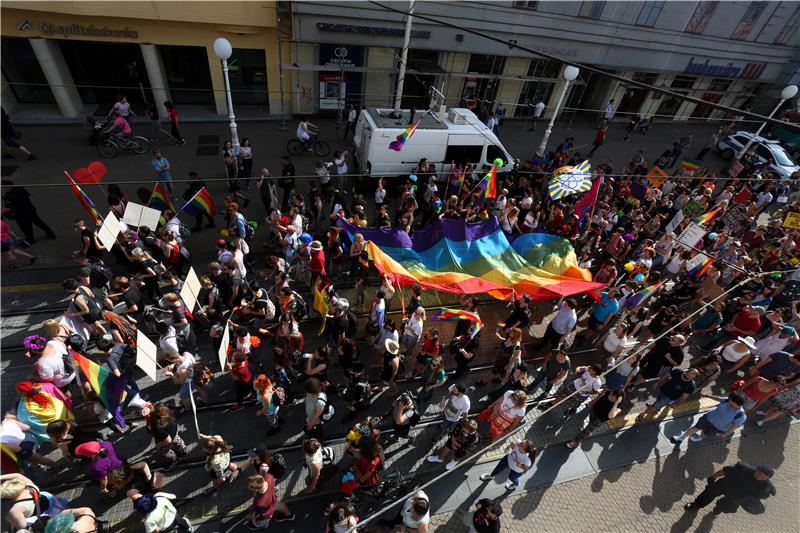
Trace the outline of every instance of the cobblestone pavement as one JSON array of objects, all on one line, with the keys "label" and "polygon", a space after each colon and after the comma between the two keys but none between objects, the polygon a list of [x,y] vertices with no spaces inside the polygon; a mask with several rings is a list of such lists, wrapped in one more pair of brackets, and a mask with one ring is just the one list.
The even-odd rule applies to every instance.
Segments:
[{"label": "cobblestone pavement", "polygon": [[[719,441],[704,446],[657,456],[648,462],[626,466],[550,487],[541,487],[521,495],[514,495],[503,500],[502,531],[520,533],[588,531],[638,532],[642,531],[679,533],[684,531],[703,532],[796,532],[800,527],[800,464],[797,460],[800,449],[800,425],[776,427],[764,433],[750,435],[734,440],[729,444]],[[711,505],[697,513],[684,513],[683,506],[702,490],[705,478],[722,466],[732,464],[740,460],[751,464],[768,463],[777,469],[773,480],[778,494],[765,501],[765,514],[753,516],[742,510],[734,514],[713,515]],[[434,532],[467,532],[464,522],[464,508],[434,516],[432,522]]]}]

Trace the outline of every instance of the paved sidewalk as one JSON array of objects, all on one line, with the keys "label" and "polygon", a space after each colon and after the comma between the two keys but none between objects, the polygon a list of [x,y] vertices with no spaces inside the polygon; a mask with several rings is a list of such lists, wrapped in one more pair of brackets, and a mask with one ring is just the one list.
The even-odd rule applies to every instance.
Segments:
[{"label": "paved sidewalk", "polygon": [[[800,451],[800,425],[774,427],[764,433],[751,433],[728,444],[718,441],[686,450],[659,453],[653,460],[642,463],[635,463],[558,485],[537,487],[523,494],[510,496],[503,500],[503,531],[519,533],[528,532],[604,531],[693,532],[795,532],[800,524],[800,507],[798,503],[800,463],[796,460]],[[734,514],[713,515],[711,505],[697,513],[684,513],[683,508],[705,486],[705,478],[722,466],[732,464],[740,460],[751,464],[768,463],[777,469],[773,480],[778,494],[766,501],[764,515],[751,515],[742,510]],[[462,523],[468,501],[456,510],[436,515],[431,521],[435,532],[462,532],[468,530]],[[481,498],[493,481],[482,491],[476,491],[471,502]]]}]

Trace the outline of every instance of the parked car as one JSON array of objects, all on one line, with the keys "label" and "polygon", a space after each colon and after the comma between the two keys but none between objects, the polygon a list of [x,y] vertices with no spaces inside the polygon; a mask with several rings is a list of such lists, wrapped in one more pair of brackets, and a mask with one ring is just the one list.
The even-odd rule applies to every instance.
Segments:
[{"label": "parked car", "polygon": [[765,171],[774,173],[782,178],[788,178],[800,169],[797,164],[777,140],[772,140],[759,136],[754,136],[752,132],[739,131],[719,141],[717,148],[721,153],[721,157],[726,160],[730,160],[741,155],[742,151],[747,144],[752,138],[755,154],[764,164]]}]

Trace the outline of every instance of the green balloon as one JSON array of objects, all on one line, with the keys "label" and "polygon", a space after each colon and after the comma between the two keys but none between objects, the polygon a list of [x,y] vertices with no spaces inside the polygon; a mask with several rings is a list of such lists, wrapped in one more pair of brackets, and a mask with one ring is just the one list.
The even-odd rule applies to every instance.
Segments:
[{"label": "green balloon", "polygon": [[500,158],[496,158],[493,163],[494,165],[495,166],[500,167],[504,166],[504,163],[502,159]]}]

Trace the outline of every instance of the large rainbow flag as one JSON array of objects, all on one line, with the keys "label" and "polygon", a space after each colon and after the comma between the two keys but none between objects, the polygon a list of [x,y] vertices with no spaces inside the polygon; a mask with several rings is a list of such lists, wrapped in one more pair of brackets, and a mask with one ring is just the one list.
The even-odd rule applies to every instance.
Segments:
[{"label": "large rainbow flag", "polygon": [[25,381],[16,384],[16,389],[21,395],[18,403],[16,416],[19,421],[30,426],[28,431],[40,446],[50,440],[46,432],[47,425],[51,422],[58,420],[74,420],[74,416],[71,410],[72,406],[71,400],[65,396],[63,392],[50,382],[33,383]]},{"label": "large rainbow flag", "polygon": [[492,217],[487,220],[476,223],[447,219],[439,220],[422,230],[417,231],[411,236],[400,229],[360,228],[340,219],[340,224],[351,236],[360,232],[368,242],[367,250],[376,267],[399,285],[419,284],[430,289],[459,294],[475,294],[485,292],[499,299],[508,299],[513,291],[541,300],[581,293],[601,288],[604,284],[592,282],[589,271],[578,267],[576,255],[569,241],[554,235],[534,233],[509,237],[502,231],[496,218]]},{"label": "large rainbow flag", "polygon": [[111,414],[121,427],[125,427],[125,422],[121,412],[122,408],[122,404],[125,394],[125,380],[121,377],[115,376],[109,369],[98,364],[71,349],[70,354],[75,362],[81,370],[86,380],[99,398],[102,404]]}]

